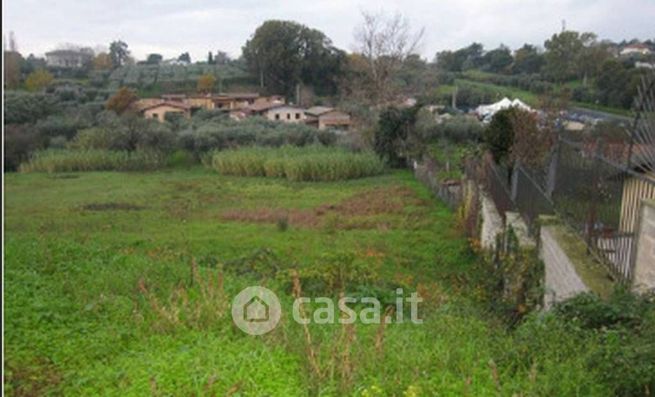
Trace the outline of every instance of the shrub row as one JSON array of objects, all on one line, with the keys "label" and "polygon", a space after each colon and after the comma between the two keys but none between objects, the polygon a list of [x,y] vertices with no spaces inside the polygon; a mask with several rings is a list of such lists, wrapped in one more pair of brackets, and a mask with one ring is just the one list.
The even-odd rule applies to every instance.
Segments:
[{"label": "shrub row", "polygon": [[250,176],[260,176],[286,178],[292,181],[331,181],[351,179],[381,174],[384,170],[383,162],[372,152],[351,152],[341,149],[316,146],[301,148],[286,146],[281,148],[246,148],[216,152],[211,156],[210,166],[223,175]]},{"label": "shrub row", "polygon": [[199,155],[215,150],[220,150],[252,145],[277,147],[286,145],[299,146],[305,146],[317,144],[328,145],[334,145],[337,137],[332,131],[318,129],[302,124],[289,124],[270,121],[259,117],[238,121],[231,120],[221,115],[214,115],[210,112],[199,113],[194,118],[191,125],[181,131],[179,137],[180,147]]},{"label": "shrub row", "polygon": [[538,95],[554,90],[555,86],[553,83],[544,80],[540,74],[528,74],[512,75],[464,73],[463,76],[468,79],[484,83],[518,88],[527,91],[529,91]]},{"label": "shrub row", "polygon": [[50,149],[34,153],[28,162],[21,164],[19,168],[19,172],[46,172],[50,173],[59,172],[94,171],[129,171],[152,170],[165,166],[166,157],[158,152],[148,151],[135,151],[131,152],[125,151],[95,150],[58,150]]}]

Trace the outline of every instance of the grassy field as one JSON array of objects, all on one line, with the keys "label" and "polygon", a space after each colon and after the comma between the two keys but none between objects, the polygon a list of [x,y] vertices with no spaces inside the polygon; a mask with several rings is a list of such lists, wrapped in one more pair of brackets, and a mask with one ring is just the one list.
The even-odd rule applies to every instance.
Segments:
[{"label": "grassy field", "polygon": [[[430,196],[408,171],[343,182],[292,182],[281,179],[219,176],[208,170],[198,168],[147,173],[6,174],[5,299],[5,392],[9,395],[168,395],[293,396],[554,395],[608,395],[609,389],[592,365],[598,339],[549,315],[535,316],[511,331],[489,311],[483,286],[488,273],[457,231],[455,216]],[[385,303],[396,288],[419,292],[425,301],[419,308],[424,324],[301,326],[288,318],[294,280],[300,282],[304,296],[375,296]],[[232,324],[228,303],[237,292],[248,285],[265,285],[280,295],[284,314],[277,329],[261,337],[246,335]]]}]

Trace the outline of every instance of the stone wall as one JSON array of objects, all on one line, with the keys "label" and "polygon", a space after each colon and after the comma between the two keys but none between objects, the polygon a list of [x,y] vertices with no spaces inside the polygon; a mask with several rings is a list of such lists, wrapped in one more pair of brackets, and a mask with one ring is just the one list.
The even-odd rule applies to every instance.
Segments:
[{"label": "stone wall", "polygon": [[641,216],[638,230],[636,236],[637,241],[636,254],[636,259],[633,280],[633,289],[637,292],[645,292],[651,290],[655,290],[655,201],[642,201]]}]

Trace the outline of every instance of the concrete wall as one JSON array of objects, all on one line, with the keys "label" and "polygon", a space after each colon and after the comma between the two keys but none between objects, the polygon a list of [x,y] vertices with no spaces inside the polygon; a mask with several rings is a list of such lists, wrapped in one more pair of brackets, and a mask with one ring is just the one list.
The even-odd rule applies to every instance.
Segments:
[{"label": "concrete wall", "polygon": [[544,303],[545,309],[549,309],[555,303],[574,296],[580,293],[589,291],[589,289],[578,274],[573,263],[569,257],[562,248],[557,238],[556,230],[554,226],[542,226],[540,236],[541,241],[539,253],[540,259],[544,262],[545,270],[545,290]]},{"label": "concrete wall", "polygon": [[487,249],[494,249],[496,242],[496,236],[504,231],[504,226],[503,221],[492,199],[481,189],[480,191],[481,211],[482,223],[480,241],[482,248]]},{"label": "concrete wall", "polygon": [[655,201],[642,201],[641,216],[639,227],[636,236],[637,245],[636,250],[636,259],[633,280],[633,289],[637,292],[645,292],[649,290],[655,290]]},{"label": "concrete wall", "polygon": [[525,248],[536,248],[536,243],[529,233],[527,225],[518,212],[513,212],[507,211],[505,215],[506,219],[506,227],[511,226],[517,238],[520,247]]}]

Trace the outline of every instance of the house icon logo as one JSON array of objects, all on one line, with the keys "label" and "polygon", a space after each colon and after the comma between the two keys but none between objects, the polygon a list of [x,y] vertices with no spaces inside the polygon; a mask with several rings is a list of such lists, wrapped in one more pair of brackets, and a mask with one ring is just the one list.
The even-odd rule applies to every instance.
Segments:
[{"label": "house icon logo", "polygon": [[232,303],[232,317],[235,324],[243,331],[251,335],[262,335],[274,329],[277,325],[281,316],[281,308],[279,300],[275,294],[270,290],[266,288],[258,286],[252,286],[244,289],[235,297]]},{"label": "house icon logo", "polygon": [[244,308],[244,320],[250,322],[265,322],[269,320],[269,307],[267,303],[258,296],[254,296],[246,304]]}]

